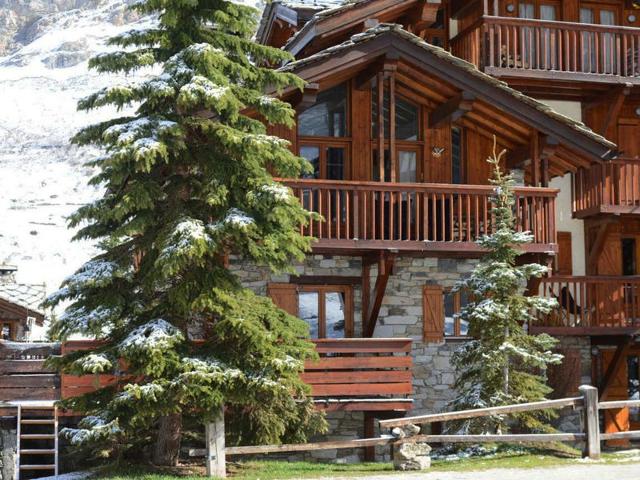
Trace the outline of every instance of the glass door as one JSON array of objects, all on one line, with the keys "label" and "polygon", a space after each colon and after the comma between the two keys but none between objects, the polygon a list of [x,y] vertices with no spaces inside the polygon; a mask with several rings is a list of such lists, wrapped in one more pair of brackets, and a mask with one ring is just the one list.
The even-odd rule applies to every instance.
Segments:
[{"label": "glass door", "polygon": [[[582,58],[583,63],[582,67],[582,71],[586,73],[596,73],[611,74],[615,73],[617,67],[615,38],[613,34],[609,33],[595,32],[582,32],[583,47]],[[612,6],[595,3],[583,3],[580,9],[580,23],[586,24],[616,26],[619,18],[616,10]]]},{"label": "glass door", "polygon": [[[547,28],[540,28],[540,35],[536,35],[536,29],[531,27],[522,27],[520,36],[521,48],[523,58],[516,59],[522,68],[545,69],[555,69],[557,66],[557,53],[552,46],[558,43],[554,41],[556,34],[555,30]],[[548,21],[556,21],[559,17],[558,13],[559,7],[558,3],[532,2],[520,2],[518,6],[518,17],[524,19],[534,19]]]}]

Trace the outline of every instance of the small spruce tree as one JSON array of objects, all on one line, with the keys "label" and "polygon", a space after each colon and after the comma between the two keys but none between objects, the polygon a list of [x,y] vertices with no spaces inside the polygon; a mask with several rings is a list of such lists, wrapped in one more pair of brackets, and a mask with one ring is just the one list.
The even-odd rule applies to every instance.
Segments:
[{"label": "small spruce tree", "polygon": [[[452,403],[456,410],[480,408],[544,400],[551,390],[546,384],[547,365],[560,363],[562,356],[551,352],[557,341],[547,334],[528,335],[523,325],[536,320],[535,312],[548,313],[556,306],[555,300],[534,296],[525,296],[526,283],[530,278],[544,276],[548,268],[538,264],[517,265],[516,259],[523,252],[519,247],[533,241],[530,232],[516,232],[514,218],[515,201],[512,176],[502,173],[500,163],[505,151],[497,155],[494,144],[494,153],[488,160],[494,170],[491,182],[495,187],[495,193],[491,200],[494,222],[494,233],[480,239],[478,243],[487,251],[469,277],[459,283],[454,289],[466,291],[470,301],[459,313],[460,319],[468,322],[469,335],[472,339],[464,344],[454,353],[453,361],[457,374],[455,386],[459,396]],[[504,416],[492,416],[465,421],[455,427],[474,433],[504,433],[512,423]],[[553,415],[553,411],[537,411],[517,414],[510,416],[521,427],[532,430],[547,430],[547,422]]]},{"label": "small spruce tree", "polygon": [[[52,334],[61,341],[75,334],[99,339],[99,349],[68,354],[57,362],[60,371],[73,374],[112,374],[127,369],[117,384],[64,402],[65,407],[87,415],[78,428],[64,431],[71,441],[105,457],[154,445],[152,461],[165,465],[177,462],[183,420],[196,420],[201,424],[218,416],[223,404],[227,412],[228,443],[299,441],[325,428],[324,418],[315,411],[299,376],[304,360],[315,355],[305,323],[275,307],[272,302],[243,288],[225,260],[232,256],[279,271],[291,270],[292,259],[303,259],[311,241],[298,233],[310,216],[287,188],[274,181],[272,175],[297,178],[309,165],[290,152],[288,142],[266,134],[265,123],[294,126],[294,113],[290,105],[265,94],[268,89],[301,88],[304,83],[294,75],[261,66],[277,64],[290,57],[283,51],[254,43],[252,39],[257,23],[257,10],[226,0],[142,0],[132,7],[143,15],[157,15],[157,25],[116,36],[108,42],[119,50],[92,58],[89,66],[99,72],[130,72],[152,65],[156,73],[139,82],[105,88],[78,102],[80,111],[106,106],[135,107],[135,113],[83,128],[72,140],[78,145],[97,145],[105,154],[89,163],[98,170],[91,183],[105,188],[103,197],[79,209],[71,218],[70,227],[79,228],[76,238],[97,242],[101,252],[63,282],[61,289],[47,300],[50,307],[66,301],[66,311],[52,327]],[[190,341],[194,330],[200,331],[203,342]]]}]

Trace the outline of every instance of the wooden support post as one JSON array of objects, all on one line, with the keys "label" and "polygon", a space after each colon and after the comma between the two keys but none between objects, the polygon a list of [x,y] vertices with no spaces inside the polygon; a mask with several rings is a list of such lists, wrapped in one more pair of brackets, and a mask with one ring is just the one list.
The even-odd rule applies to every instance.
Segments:
[{"label": "wooden support post", "polygon": [[[364,438],[374,438],[375,418],[373,412],[364,412]],[[364,460],[368,462],[375,462],[375,446],[366,446],[364,449]]]},{"label": "wooden support post", "polygon": [[206,424],[205,429],[205,437],[207,454],[206,461],[207,476],[212,477],[217,477],[226,478],[225,438],[224,417],[224,409],[221,407],[218,417],[215,421]]},{"label": "wooden support post", "polygon": [[592,386],[584,385],[579,387],[579,389],[583,396],[584,406],[584,418],[583,416],[585,439],[585,447],[583,451],[583,457],[587,457],[593,460],[600,460],[600,439],[598,409],[598,389]]}]

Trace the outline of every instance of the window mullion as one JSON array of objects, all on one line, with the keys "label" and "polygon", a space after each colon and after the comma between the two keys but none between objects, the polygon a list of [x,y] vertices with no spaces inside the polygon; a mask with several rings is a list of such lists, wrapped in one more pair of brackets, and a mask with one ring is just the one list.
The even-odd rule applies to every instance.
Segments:
[{"label": "window mullion", "polygon": [[319,303],[318,308],[318,334],[319,338],[326,338],[326,313],[325,296],[325,292],[322,288],[318,292],[318,299]]}]

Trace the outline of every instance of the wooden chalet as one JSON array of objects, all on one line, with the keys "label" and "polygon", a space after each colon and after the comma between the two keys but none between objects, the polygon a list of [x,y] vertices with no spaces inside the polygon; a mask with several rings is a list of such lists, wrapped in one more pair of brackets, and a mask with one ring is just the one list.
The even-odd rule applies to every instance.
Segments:
[{"label": "wooden chalet", "polygon": [[[552,275],[528,286],[529,291],[557,299],[561,308],[528,327],[531,332],[547,332],[559,337],[565,364],[551,373],[557,396],[570,396],[580,383],[593,382],[607,400],[637,398],[640,392],[640,253],[640,4],[625,0],[357,0],[349,2],[274,1],[265,8],[257,36],[258,41],[289,51],[295,60],[276,68],[295,73],[307,82],[305,90],[280,92],[296,111],[296,128],[268,127],[269,133],[288,140],[293,152],[309,160],[315,171],[303,179],[281,179],[306,208],[323,215],[302,230],[318,240],[295,276],[277,276],[239,260],[230,263],[244,283],[308,322],[322,360],[306,366],[303,377],[310,385],[318,407],[327,410],[335,434],[358,427],[363,435],[373,436],[374,419],[446,409],[454,394],[451,355],[468,333],[466,325],[455,315],[466,302],[465,293],[452,293],[450,288],[473,268],[481,252],[475,241],[493,231],[488,163],[494,140],[507,152],[503,167],[517,178],[516,227],[535,236],[522,257],[552,265]],[[609,432],[640,425],[640,411],[608,411],[604,421]],[[78,394],[94,387],[93,379],[63,377],[54,397]],[[70,344],[62,348],[90,348],[91,344]]]}]

